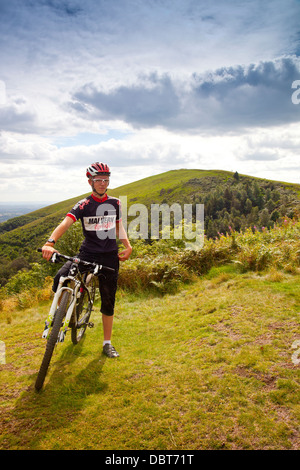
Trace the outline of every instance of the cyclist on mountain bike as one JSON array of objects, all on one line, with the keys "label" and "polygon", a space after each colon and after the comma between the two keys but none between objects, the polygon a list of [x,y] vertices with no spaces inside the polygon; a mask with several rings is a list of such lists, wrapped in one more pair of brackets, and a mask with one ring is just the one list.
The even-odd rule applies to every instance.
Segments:
[{"label": "cyclist on mountain bike", "polygon": [[[109,182],[110,170],[107,164],[96,162],[87,167],[86,174],[89,183],[92,188],[92,195],[78,202],[66,216],[62,223],[57,226],[42,249],[43,257],[49,261],[55,249],[54,245],[73,223],[80,219],[82,224],[83,232],[85,238],[80,248],[78,256],[82,260],[102,264],[115,269],[115,273],[102,275],[99,285],[101,300],[101,308],[104,338],[103,343],[103,353],[107,356],[112,358],[120,356],[111,343],[114,309],[119,266],[119,261],[125,261],[130,257],[132,249],[122,222],[121,208],[119,199],[108,196],[106,192]],[[68,261],[58,272],[54,278],[53,289],[56,292],[60,276],[66,274],[70,266]],[[119,253],[115,237],[118,237],[125,249]]]}]

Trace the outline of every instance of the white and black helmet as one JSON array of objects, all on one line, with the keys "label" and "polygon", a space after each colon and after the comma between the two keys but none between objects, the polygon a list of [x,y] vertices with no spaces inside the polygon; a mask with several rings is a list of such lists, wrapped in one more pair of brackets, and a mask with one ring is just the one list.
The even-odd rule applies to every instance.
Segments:
[{"label": "white and black helmet", "polygon": [[106,175],[110,176],[110,170],[107,164],[98,162],[95,162],[88,167],[86,171],[86,176],[89,178],[93,177],[97,175]]}]

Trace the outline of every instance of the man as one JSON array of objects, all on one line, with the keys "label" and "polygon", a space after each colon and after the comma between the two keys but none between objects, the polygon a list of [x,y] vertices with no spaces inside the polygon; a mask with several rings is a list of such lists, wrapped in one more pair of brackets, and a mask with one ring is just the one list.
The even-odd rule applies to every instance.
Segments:
[{"label": "man", "polygon": [[[55,250],[54,246],[57,241],[69,228],[75,222],[80,219],[82,224],[83,232],[85,238],[81,246],[78,257],[85,261],[94,262],[114,268],[115,272],[101,277],[99,284],[101,299],[101,308],[104,340],[103,345],[103,353],[110,358],[118,357],[119,355],[111,343],[114,308],[119,266],[119,262],[129,259],[132,249],[122,222],[120,203],[119,199],[111,197],[106,194],[109,183],[110,171],[107,164],[96,162],[89,166],[86,171],[89,183],[92,188],[92,194],[84,200],[78,202],[59,225],[55,229],[42,249],[43,257],[49,261]],[[69,265],[67,262],[58,272],[54,279],[53,290],[56,291],[60,276],[68,272]],[[115,237],[118,237],[125,249],[119,253]]]}]

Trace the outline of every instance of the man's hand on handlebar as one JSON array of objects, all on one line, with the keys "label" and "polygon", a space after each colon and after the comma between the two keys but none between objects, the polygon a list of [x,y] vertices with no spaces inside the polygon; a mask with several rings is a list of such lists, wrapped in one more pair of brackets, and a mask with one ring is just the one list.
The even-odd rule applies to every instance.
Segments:
[{"label": "man's hand on handlebar", "polygon": [[53,248],[55,247],[49,246],[44,245],[42,248],[42,252],[43,258],[47,260],[48,261],[50,260],[54,252],[56,252],[58,251]]}]

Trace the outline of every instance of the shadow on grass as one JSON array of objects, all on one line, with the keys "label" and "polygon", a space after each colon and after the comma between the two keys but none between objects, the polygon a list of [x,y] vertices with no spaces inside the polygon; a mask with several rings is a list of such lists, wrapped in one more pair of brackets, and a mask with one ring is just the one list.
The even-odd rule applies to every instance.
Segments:
[{"label": "shadow on grass", "polygon": [[[85,338],[77,345],[70,344],[67,348],[65,348],[57,360],[54,362],[49,374],[49,378],[46,378],[44,389],[37,394],[40,395],[47,391],[56,393],[55,390],[59,389],[60,393],[63,394],[71,391],[77,395],[83,394],[85,396],[105,389],[105,385],[98,381],[107,358],[101,353],[97,354],[96,358],[91,361],[88,365],[80,367],[80,362],[85,363],[85,356],[83,352]],[[80,371],[76,376],[76,371]]]},{"label": "shadow on grass", "polygon": [[82,343],[76,346],[72,344],[67,347],[53,364],[46,379],[44,387],[40,392],[36,392],[34,385],[36,374],[33,375],[33,383],[22,393],[10,415],[9,422],[6,427],[7,439],[7,448],[14,449],[39,449],[39,441],[45,442],[47,432],[69,426],[83,408],[86,398],[92,394],[104,393],[108,385],[101,380],[102,370],[107,358],[101,353],[86,365],[80,368],[81,353],[84,341]]}]

